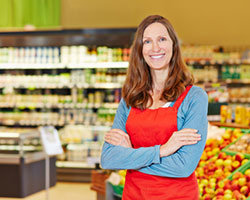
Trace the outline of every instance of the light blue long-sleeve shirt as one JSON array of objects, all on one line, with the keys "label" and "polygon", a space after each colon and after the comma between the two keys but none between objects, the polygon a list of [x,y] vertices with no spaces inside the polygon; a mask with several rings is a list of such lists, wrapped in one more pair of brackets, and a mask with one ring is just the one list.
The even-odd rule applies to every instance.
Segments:
[{"label": "light blue long-sleeve shirt", "polygon": [[[201,140],[195,144],[191,145],[186,145],[182,147],[174,153],[168,156],[160,158],[160,145],[156,145],[151,147],[142,147],[137,149],[131,148],[127,148],[120,146],[116,146],[105,142],[103,146],[101,158],[101,166],[105,169],[133,169],[148,174],[166,177],[187,177],[192,174],[197,166],[205,146],[207,135],[207,116],[208,100],[206,92],[202,89],[194,85],[189,91],[179,108],[177,115],[177,124],[178,130],[189,128],[196,129],[201,136]],[[125,101],[121,99],[114,121],[112,128],[120,129],[127,133],[126,128],[126,122],[130,112],[131,107],[127,108]],[[170,106],[172,107],[175,102],[172,102]]]}]

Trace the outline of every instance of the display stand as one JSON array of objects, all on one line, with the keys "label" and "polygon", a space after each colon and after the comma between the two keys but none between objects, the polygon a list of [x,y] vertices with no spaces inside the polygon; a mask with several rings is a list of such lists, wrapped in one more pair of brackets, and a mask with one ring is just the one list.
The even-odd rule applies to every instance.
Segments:
[{"label": "display stand", "polygon": [[52,126],[48,126],[46,127],[42,127],[39,129],[41,134],[41,140],[43,144],[45,155],[46,155],[45,160],[45,182],[46,196],[46,200],[49,200],[49,187],[50,183],[49,179],[50,175],[49,168],[50,164],[49,159],[50,156],[55,156],[63,153],[63,152],[57,130],[53,127]]}]

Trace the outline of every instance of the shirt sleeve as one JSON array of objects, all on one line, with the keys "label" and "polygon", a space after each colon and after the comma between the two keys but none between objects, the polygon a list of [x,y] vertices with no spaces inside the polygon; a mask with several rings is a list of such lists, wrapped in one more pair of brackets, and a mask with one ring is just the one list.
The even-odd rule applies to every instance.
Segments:
[{"label": "shirt sleeve", "polygon": [[[158,145],[151,147],[140,148],[136,149],[132,148],[124,148],[126,147],[112,145],[106,142],[105,142],[102,149],[101,160],[101,165],[103,169],[137,169],[154,164],[159,163],[160,163],[160,145]],[[120,129],[127,133],[126,130],[126,124],[127,118],[129,114],[130,109],[128,108],[127,107],[125,102],[122,98],[121,101],[118,107],[112,128]]]},{"label": "shirt sleeve", "polygon": [[208,123],[207,119],[208,99],[207,95],[204,90],[198,87],[193,86],[190,90],[186,97],[179,108],[178,113],[178,130],[182,129],[187,128],[197,129],[199,134],[201,135],[201,140],[197,143],[193,145],[188,145],[181,147],[178,151],[171,155],[160,159],[160,163],[153,164],[149,166],[139,169],[139,171],[148,174],[161,176],[168,177],[189,177],[193,173],[197,166],[205,146],[207,135],[207,129]]}]

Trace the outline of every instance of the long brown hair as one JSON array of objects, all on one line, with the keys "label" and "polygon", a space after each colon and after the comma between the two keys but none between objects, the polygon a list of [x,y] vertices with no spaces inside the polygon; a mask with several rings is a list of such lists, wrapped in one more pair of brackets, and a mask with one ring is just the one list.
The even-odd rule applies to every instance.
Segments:
[{"label": "long brown hair", "polygon": [[144,31],[150,24],[155,23],[160,23],[165,26],[173,43],[173,52],[172,57],[170,61],[168,73],[168,78],[166,78],[164,89],[162,93],[161,100],[169,101],[173,101],[178,98],[183,91],[184,91],[186,86],[194,83],[193,76],[192,76],[182,58],[181,54],[179,41],[176,33],[173,27],[168,20],[161,16],[157,15],[153,15],[145,18],[140,24],[137,29],[134,40],[132,45],[128,71],[127,72],[126,80],[123,86],[122,91],[122,95],[127,105],[133,107],[138,108],[142,110],[152,106],[153,100],[149,92],[152,91],[152,78],[149,67],[145,61],[143,57],[142,51],[143,45],[143,37]]}]

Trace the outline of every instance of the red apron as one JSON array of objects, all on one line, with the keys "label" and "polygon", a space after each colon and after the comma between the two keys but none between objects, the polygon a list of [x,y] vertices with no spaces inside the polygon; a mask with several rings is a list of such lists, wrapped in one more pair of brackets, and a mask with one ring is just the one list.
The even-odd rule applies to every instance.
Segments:
[{"label": "red apron", "polygon": [[[122,200],[199,200],[198,185],[194,172],[188,178],[170,178],[146,174],[135,170],[128,170],[125,183]],[[193,86],[188,86],[184,92],[180,96],[175,103],[173,107],[163,107],[156,109],[146,109],[142,111],[132,107],[126,124],[126,129],[129,134],[133,148],[148,147],[165,144],[171,136],[174,131],[177,131],[177,115],[178,109],[189,90]]]}]

